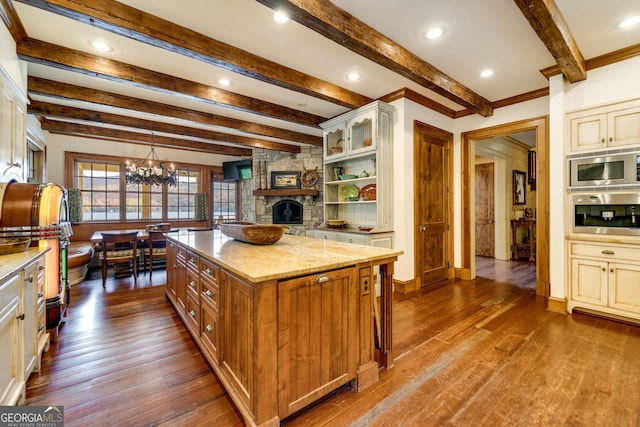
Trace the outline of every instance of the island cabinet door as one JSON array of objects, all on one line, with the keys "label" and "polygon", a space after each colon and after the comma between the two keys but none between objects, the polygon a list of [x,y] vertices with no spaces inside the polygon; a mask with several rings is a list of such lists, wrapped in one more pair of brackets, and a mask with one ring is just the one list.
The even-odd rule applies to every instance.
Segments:
[{"label": "island cabinet door", "polygon": [[329,392],[355,378],[358,364],[358,268],[353,267],[278,282],[278,380],[279,414],[281,418],[291,414]]}]

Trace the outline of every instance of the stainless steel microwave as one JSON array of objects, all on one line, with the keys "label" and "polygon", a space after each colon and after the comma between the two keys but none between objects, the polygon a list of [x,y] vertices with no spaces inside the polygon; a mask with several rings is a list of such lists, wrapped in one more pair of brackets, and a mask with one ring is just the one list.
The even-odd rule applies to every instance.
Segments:
[{"label": "stainless steel microwave", "polygon": [[633,153],[615,154],[607,154],[590,157],[573,159],[569,160],[570,183],[570,187],[579,187],[609,185],[611,186],[640,184],[640,152],[631,152]]}]

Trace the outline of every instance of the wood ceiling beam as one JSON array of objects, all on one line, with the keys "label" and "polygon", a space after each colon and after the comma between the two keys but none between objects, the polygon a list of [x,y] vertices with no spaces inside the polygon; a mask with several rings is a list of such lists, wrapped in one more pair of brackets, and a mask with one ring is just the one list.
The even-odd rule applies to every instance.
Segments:
[{"label": "wood ceiling beam", "polygon": [[329,1],[307,0],[255,0],[275,10],[285,10],[290,18],[343,46],[441,95],[484,116],[491,116],[493,112],[491,102],[452,78],[390,39]]},{"label": "wood ceiling beam", "polygon": [[163,92],[224,107],[314,127],[326,120],[326,118],[272,103],[227,91],[214,87],[146,69],[106,58],[38,40],[27,38],[17,44],[17,53],[20,59],[60,69],[130,85]]},{"label": "wood ceiling beam", "polygon": [[161,122],[84,109],[37,101],[32,101],[27,108],[28,113],[37,116],[51,118],[60,118],[127,127],[199,138],[213,141],[229,143],[255,148],[259,148],[284,152],[297,153],[301,151],[299,146],[253,138],[203,129],[177,125]]},{"label": "wood ceiling beam", "polygon": [[16,0],[119,35],[201,61],[252,78],[352,109],[370,103],[372,99],[248,52],[129,6],[112,0]]},{"label": "wood ceiling beam", "polygon": [[175,118],[189,122],[215,126],[220,128],[245,132],[250,134],[286,140],[299,143],[317,146],[322,146],[323,141],[321,137],[252,122],[217,115],[172,105],[164,104],[109,92],[97,90],[87,90],[86,88],[56,81],[30,76],[28,80],[28,91],[31,96],[37,95],[59,99],[81,101],[103,106],[116,108],[133,112],[140,112],[165,117]]},{"label": "wood ceiling beam", "polygon": [[587,72],[584,58],[581,53],[562,14],[553,0],[514,0],[516,4],[546,47],[553,56],[560,69],[569,82],[573,83],[587,79]]},{"label": "wood ceiling beam", "polygon": [[98,139],[108,141],[131,143],[150,146],[152,142],[157,147],[162,147],[208,153],[235,156],[252,156],[252,150],[247,148],[241,148],[230,146],[219,145],[158,135],[154,135],[152,140],[152,135],[118,129],[94,126],[81,125],[74,123],[45,119],[41,119],[41,123],[42,129],[54,134],[58,134]]},{"label": "wood ceiling beam", "polygon": [[13,39],[17,43],[28,36],[26,31],[22,24],[12,3],[11,0],[0,0],[0,16],[5,25],[9,31]]}]

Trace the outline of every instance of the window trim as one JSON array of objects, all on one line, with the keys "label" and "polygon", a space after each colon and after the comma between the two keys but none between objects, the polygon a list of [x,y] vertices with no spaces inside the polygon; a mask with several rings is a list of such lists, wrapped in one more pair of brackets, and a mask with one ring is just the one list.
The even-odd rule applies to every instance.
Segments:
[{"label": "window trim", "polygon": [[[94,162],[99,162],[117,164],[122,168],[126,161],[132,159],[123,157],[98,154],[65,151],[65,163],[64,167],[65,177],[64,187],[72,189],[75,185],[74,179],[75,165],[77,161]],[[177,169],[183,169],[197,172],[200,178],[199,187],[197,192],[204,192],[208,194],[208,199],[211,200],[211,193],[209,177],[214,173],[222,173],[222,167],[197,164],[172,162]],[[137,223],[154,221],[150,219],[135,219],[127,220],[126,215],[126,193],[125,188],[124,175],[120,174],[120,186],[121,190],[120,195],[120,220],[104,220],[82,221],[86,223],[94,224],[99,223]],[[171,219],[170,222],[194,222],[193,218],[183,219]],[[163,192],[163,198],[166,198],[166,192]]]}]

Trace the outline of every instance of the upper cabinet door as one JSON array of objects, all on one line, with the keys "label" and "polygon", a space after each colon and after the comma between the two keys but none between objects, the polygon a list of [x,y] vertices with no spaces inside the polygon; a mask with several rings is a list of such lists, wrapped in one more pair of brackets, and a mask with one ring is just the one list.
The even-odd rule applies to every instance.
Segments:
[{"label": "upper cabinet door", "polygon": [[347,143],[346,141],[347,137],[346,122],[339,122],[330,127],[325,128],[324,133],[324,139],[325,159],[339,159],[345,157],[347,154]]},{"label": "upper cabinet door", "polygon": [[608,116],[609,146],[635,145],[640,144],[640,106],[612,112]]},{"label": "upper cabinet door", "polygon": [[376,120],[377,110],[369,110],[351,119],[347,125],[349,133],[349,155],[372,151],[375,151],[376,147],[376,141],[377,137],[376,133]]},{"label": "upper cabinet door", "polygon": [[582,117],[575,117],[570,119],[571,139],[571,152],[588,151],[593,151],[607,147],[606,136],[607,117],[606,113]]}]

